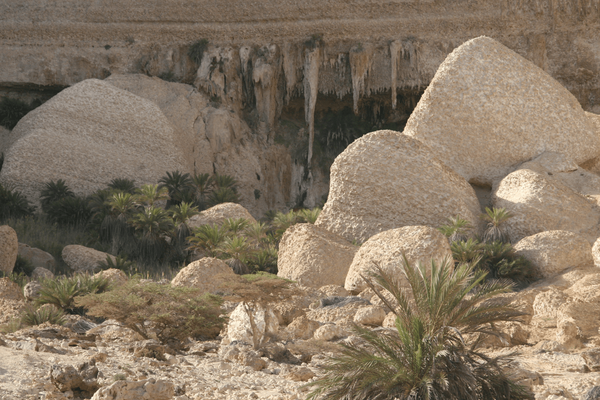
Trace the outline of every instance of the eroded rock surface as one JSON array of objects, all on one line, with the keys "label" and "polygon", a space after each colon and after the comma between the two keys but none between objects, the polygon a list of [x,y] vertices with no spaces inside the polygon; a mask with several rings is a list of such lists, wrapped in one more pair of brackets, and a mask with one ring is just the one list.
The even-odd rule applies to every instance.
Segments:
[{"label": "eroded rock surface", "polygon": [[0,226],[0,271],[6,274],[10,274],[13,270],[18,253],[18,240],[17,235],[13,228],[7,225]]}]

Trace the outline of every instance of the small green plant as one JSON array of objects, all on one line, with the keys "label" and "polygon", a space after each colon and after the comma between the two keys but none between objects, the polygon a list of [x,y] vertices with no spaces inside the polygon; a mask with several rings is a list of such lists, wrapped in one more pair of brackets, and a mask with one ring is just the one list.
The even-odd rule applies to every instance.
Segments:
[{"label": "small green plant", "polygon": [[[377,399],[462,399],[471,400],[498,399],[502,400],[533,399],[532,393],[512,382],[503,371],[507,359],[489,357],[478,351],[481,336],[495,333],[491,327],[497,322],[517,320],[522,314],[509,304],[511,300],[493,297],[511,290],[510,286],[502,282],[484,283],[485,273],[474,271],[471,265],[463,264],[454,269],[449,261],[438,265],[433,261],[430,267],[410,265],[404,258],[406,278],[410,287],[407,292],[399,277],[387,274],[380,267],[367,283],[396,315],[396,329],[392,331],[374,331],[354,325],[354,332],[361,339],[343,345],[341,355],[333,356],[325,367],[326,374],[309,385],[315,388],[308,399],[354,399],[358,400]],[[383,294],[384,291],[392,295],[393,301]]]},{"label": "small green plant", "polygon": [[98,263],[99,268],[103,270],[112,269],[117,269],[130,274],[137,270],[136,262],[130,261],[126,257],[116,256],[114,262],[111,256],[107,256],[105,261],[102,261]]},{"label": "small green plant", "polygon": [[63,325],[66,321],[64,311],[54,306],[50,305],[51,306],[43,306],[38,308],[30,307],[26,308],[21,317],[21,322],[23,326],[34,326],[42,324],[48,322],[54,325]]},{"label": "small green plant", "polygon": [[52,279],[46,279],[41,282],[40,296],[36,300],[36,304],[39,306],[46,304],[50,304],[70,314],[79,314],[83,311],[75,305],[75,297],[93,293],[101,293],[105,291],[109,288],[109,281],[103,277],[92,277],[88,275],[76,275],[72,277],[59,277]]},{"label": "small green plant", "polygon": [[0,325],[0,333],[6,333],[4,334],[13,333],[21,329],[22,329],[23,326],[21,322],[20,318],[15,318],[4,324]]},{"label": "small green plant", "polygon": [[491,242],[500,241],[506,243],[510,242],[509,236],[505,226],[508,219],[512,218],[512,214],[503,208],[496,208],[494,207],[491,209],[487,207],[485,209],[486,213],[482,215],[482,219],[486,221],[487,225],[483,235],[483,242]]},{"label": "small green plant", "polygon": [[126,375],[122,373],[118,373],[113,376],[113,380],[114,382],[119,381],[123,381],[127,379]]},{"label": "small green plant", "polygon": [[182,341],[190,337],[198,339],[216,338],[222,328],[224,321],[220,307],[221,301],[219,297],[206,294],[202,295],[198,289],[183,287],[175,287],[153,283],[143,283],[131,279],[127,284],[122,285],[104,293],[91,294],[77,298],[77,306],[86,308],[88,315],[104,318],[116,319],[148,340],[151,328],[155,333],[158,339],[163,343],[168,343],[172,340]]},{"label": "small green plant", "polygon": [[207,48],[209,43],[207,39],[201,39],[191,44],[188,50],[188,56],[195,64],[200,65],[203,57],[203,55]]},{"label": "small green plant", "polygon": [[465,241],[469,239],[469,236],[473,227],[468,220],[464,219],[457,215],[457,216],[448,218],[448,224],[440,227],[439,229],[444,235],[448,237],[450,243],[457,241]]}]

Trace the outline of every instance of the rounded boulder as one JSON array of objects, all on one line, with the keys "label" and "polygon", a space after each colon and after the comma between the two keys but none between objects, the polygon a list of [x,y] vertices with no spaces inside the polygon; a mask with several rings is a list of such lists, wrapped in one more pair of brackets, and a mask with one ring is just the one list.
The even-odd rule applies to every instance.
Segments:
[{"label": "rounded boulder", "polygon": [[425,226],[407,226],[401,228],[389,230],[376,235],[363,244],[357,252],[351,265],[345,283],[345,289],[354,292],[360,292],[368,287],[361,276],[369,277],[369,274],[376,271],[375,266],[378,266],[387,273],[400,276],[402,284],[408,287],[408,283],[404,276],[404,256],[410,265],[418,264],[431,265],[432,260],[439,264],[446,261],[452,261],[452,254],[448,240],[443,234],[436,229]]},{"label": "rounded boulder", "polygon": [[307,223],[293,225],[286,230],[279,245],[278,262],[278,276],[297,281],[303,285],[318,288],[324,285],[344,285],[347,273],[358,247],[353,245],[342,237],[328,231],[324,228]]},{"label": "rounded boulder", "polygon": [[238,279],[238,277],[226,263],[218,259],[210,257],[206,257],[193,262],[180,271],[171,282],[171,286],[184,286],[197,288],[204,292],[214,293],[226,289],[228,283]]}]

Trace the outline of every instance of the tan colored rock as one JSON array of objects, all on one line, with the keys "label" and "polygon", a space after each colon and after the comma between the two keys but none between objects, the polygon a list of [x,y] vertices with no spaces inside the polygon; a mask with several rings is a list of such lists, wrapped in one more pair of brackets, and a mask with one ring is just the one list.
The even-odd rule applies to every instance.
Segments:
[{"label": "tan colored rock", "polygon": [[386,328],[395,328],[396,326],[395,324],[397,316],[392,312],[388,312],[382,324],[383,327]]},{"label": "tan colored rock", "polygon": [[257,222],[244,207],[236,203],[222,203],[203,211],[199,214],[192,217],[187,221],[190,229],[196,228],[202,225],[220,225],[227,219],[237,219],[241,218],[246,220],[250,223]]},{"label": "tan colored rock", "polygon": [[581,301],[589,303],[600,303],[600,270],[596,273],[587,275],[575,282],[571,287],[564,291],[565,294]]},{"label": "tan colored rock", "polygon": [[330,190],[328,198],[316,224],[351,241],[364,242],[377,233],[404,226],[423,225],[436,228],[446,223],[449,217],[459,215],[476,227],[479,223],[480,206],[474,191],[464,178],[457,174],[437,159],[427,146],[404,134],[392,131],[377,131],[366,135],[355,141],[341,154],[337,157],[331,168]]},{"label": "tan colored rock", "polygon": [[592,255],[594,260],[594,264],[596,267],[600,267],[600,237],[599,239],[595,241],[593,246],[592,249]]},{"label": "tan colored rock", "polygon": [[110,254],[79,245],[69,245],[64,247],[61,254],[64,261],[74,273],[93,273],[101,269],[100,264],[106,262],[108,256],[111,258],[113,262],[116,262],[116,258]]},{"label": "tan colored rock", "polygon": [[109,268],[109,269],[101,271],[94,275],[94,277],[102,277],[106,279],[113,285],[118,285],[125,284],[128,279],[127,275],[122,271],[118,269],[113,268]]},{"label": "tan colored rock", "polygon": [[39,295],[40,291],[42,287],[40,283],[38,281],[32,280],[32,281],[26,284],[23,289],[23,293],[26,300],[31,301],[35,300]]},{"label": "tan colored rock", "polygon": [[24,258],[30,262],[36,268],[43,268],[52,272],[54,271],[56,263],[52,255],[40,249],[31,247],[27,244],[19,243],[18,248],[18,255]]},{"label": "tan colored rock", "polygon": [[18,301],[24,299],[23,293],[19,285],[12,281],[7,277],[3,278],[0,278],[0,298],[5,300],[9,300]]},{"label": "tan colored rock", "polygon": [[315,373],[310,369],[306,367],[295,367],[297,368],[293,368],[287,376],[287,379],[294,381],[300,382],[309,380],[315,376]]},{"label": "tan colored rock", "polygon": [[344,285],[347,273],[358,247],[354,246],[342,237],[330,232],[324,228],[308,223],[294,225],[287,229],[280,242],[277,262],[278,266],[278,276],[297,281],[303,285],[317,288],[326,284],[335,285]]},{"label": "tan colored rock", "polygon": [[306,340],[312,338],[314,333],[320,326],[318,322],[310,320],[306,316],[302,316],[295,319],[286,327],[286,331],[291,339],[299,339]]},{"label": "tan colored rock", "polygon": [[239,278],[227,264],[221,260],[209,257],[206,257],[199,260],[195,261],[188,265],[180,271],[170,283],[174,286],[183,286],[199,288],[204,292],[215,293],[219,291],[226,290],[229,284],[236,281]]},{"label": "tan colored rock", "polygon": [[599,236],[597,232],[600,214],[594,200],[585,198],[561,182],[546,174],[542,174],[528,169],[520,169],[505,177],[495,188],[493,194],[493,205],[498,208],[504,208],[514,216],[506,221],[507,231],[511,241],[515,243],[525,237],[533,235],[541,232],[561,230],[574,232],[585,236],[588,241],[593,242]]},{"label": "tan colored rock", "polygon": [[[19,190],[32,201],[37,202],[44,184],[51,180],[63,179],[77,195],[86,195],[105,187],[113,178],[125,178],[134,180],[137,185],[157,183],[166,171],[183,170],[182,155],[175,145],[173,129],[157,105],[151,102],[103,81],[89,79],[62,91],[47,102],[24,117],[11,133],[13,140],[5,154],[5,160],[0,176],[0,181]],[[27,170],[27,180],[22,174]]]},{"label": "tan colored rock", "polygon": [[241,341],[256,347],[267,342],[271,336],[277,333],[279,329],[279,324],[276,316],[270,308],[258,305],[251,305],[241,302],[229,316],[227,328],[227,335],[223,342],[226,344],[235,341]]},{"label": "tan colored rock", "polygon": [[252,368],[255,371],[259,371],[265,368],[267,365],[266,361],[262,359],[258,351],[252,350],[251,346],[236,344],[232,344],[230,345],[224,345],[219,348],[218,352],[219,358],[225,361],[238,363],[238,364]]},{"label": "tan colored rock", "polygon": [[54,277],[54,274],[49,270],[45,268],[38,267],[33,270],[31,277],[33,280],[37,280],[50,279]]},{"label": "tan colored rock", "polygon": [[315,331],[314,335],[314,339],[318,340],[329,341],[335,340],[341,338],[348,336],[348,333],[341,327],[335,324],[325,324]]},{"label": "tan colored rock", "polygon": [[537,66],[493,39],[482,36],[469,41],[454,50],[442,64],[406,124],[405,133],[431,146],[435,158],[439,159],[469,181],[489,184],[510,172],[516,165],[533,158],[545,151],[559,151],[580,163],[600,155],[600,138],[595,132],[595,127],[585,114],[578,101],[568,90]]},{"label": "tan colored rock", "polygon": [[535,298],[533,305],[534,318],[539,318],[556,319],[558,310],[562,306],[569,300],[569,296],[562,292],[551,287],[549,290],[539,293]]},{"label": "tan colored rock", "polygon": [[[452,262],[452,253],[447,238],[436,229],[425,226],[407,226],[402,228],[394,229],[383,232],[374,236],[364,243],[356,254],[348,273],[345,284],[346,289],[352,291],[360,291],[368,287],[360,275],[368,276],[370,272],[375,271],[374,266],[379,265],[384,271],[403,277],[403,255],[407,257],[408,262],[413,265],[419,263],[430,266],[432,260],[439,264],[445,261]],[[404,284],[409,286],[404,277]]]},{"label": "tan colored rock", "polygon": [[349,296],[350,294],[343,286],[331,284],[329,285],[325,285],[319,288],[319,290],[325,297],[338,296]]},{"label": "tan colored rock", "polygon": [[383,308],[379,306],[365,306],[358,309],[354,317],[354,322],[358,324],[368,325],[375,326],[381,326],[386,318],[386,314]]},{"label": "tan colored rock", "polygon": [[318,307],[310,310],[306,313],[306,317],[311,320],[317,321],[321,323],[348,323],[352,322],[357,311],[359,309],[369,304],[367,300],[355,297],[348,297],[344,298],[336,298],[322,299],[321,304],[325,300],[335,300],[334,304],[327,305]]},{"label": "tan colored rock", "polygon": [[0,272],[7,274],[12,273],[18,253],[18,240],[17,235],[13,228],[7,225],[0,226]]},{"label": "tan colored rock", "polygon": [[108,386],[102,387],[93,395],[92,400],[128,400],[133,399],[156,400],[169,400],[173,399],[175,387],[173,383],[165,380],[147,379],[149,380],[129,381],[117,381]]},{"label": "tan colored rock", "polygon": [[552,230],[525,237],[515,244],[514,247],[516,254],[522,256],[530,261],[536,269],[539,275],[546,278],[560,273],[569,268],[585,268],[593,265],[592,248],[588,241],[583,237],[575,233],[567,231]]}]

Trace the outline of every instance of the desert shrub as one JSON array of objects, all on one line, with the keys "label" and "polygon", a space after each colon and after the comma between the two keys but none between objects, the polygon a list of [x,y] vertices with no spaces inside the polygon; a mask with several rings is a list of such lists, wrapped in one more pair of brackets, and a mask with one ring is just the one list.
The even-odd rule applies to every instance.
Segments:
[{"label": "desert shrub", "polygon": [[202,295],[198,289],[183,287],[175,287],[153,283],[142,283],[136,280],[131,280],[127,283],[102,294],[90,294],[77,299],[77,305],[85,308],[88,315],[104,318],[109,318],[117,320],[136,332],[146,339],[150,337],[150,329],[154,331],[161,342],[166,343],[172,340],[182,341],[189,337],[203,339],[216,337],[222,329],[224,321],[220,308],[221,301],[219,297],[206,294]]},{"label": "desert shrub", "polygon": [[30,104],[18,99],[3,97],[0,101],[0,125],[12,130],[25,115],[38,106],[39,104],[33,102]]},{"label": "desert shrub", "polygon": [[48,322],[54,325],[63,325],[66,321],[64,312],[60,309],[53,306],[44,306],[37,308],[31,307],[27,307],[23,313],[21,317],[21,324],[24,326],[33,326],[42,324]]},{"label": "desert shrub", "polygon": [[[367,283],[396,315],[396,330],[374,331],[354,325],[354,332],[361,339],[344,344],[341,355],[333,356],[325,367],[326,374],[310,384],[315,388],[309,399],[430,399],[533,399],[533,395],[524,388],[513,383],[502,371],[507,359],[489,357],[478,351],[479,337],[492,333],[493,324],[502,321],[514,321],[522,314],[509,304],[511,300],[493,297],[511,290],[509,285],[503,282],[484,283],[485,273],[474,271],[472,265],[463,264],[454,269],[449,261],[438,265],[432,262],[430,272],[423,266],[411,266],[405,259],[405,274],[410,286],[407,293],[398,277],[389,275],[380,269]],[[392,295],[394,302],[382,294],[384,290]]]},{"label": "desert shrub", "polygon": [[188,50],[188,56],[192,61],[198,65],[201,63],[203,55],[206,50],[208,46],[208,39],[201,39],[191,44]]},{"label": "desert shrub", "polygon": [[17,254],[17,258],[13,269],[13,273],[16,274],[22,274],[26,276],[31,276],[32,273],[35,268],[33,264],[27,259]]},{"label": "desert shrub", "polygon": [[55,201],[47,207],[46,213],[50,221],[57,224],[67,226],[85,226],[90,220],[93,214],[88,199],[80,197],[66,197],[56,201]]},{"label": "desert shrub", "polygon": [[83,310],[75,305],[75,297],[88,294],[101,293],[107,290],[110,285],[108,280],[102,276],[98,277],[92,277],[88,275],[82,274],[69,277],[58,277],[51,279],[46,279],[41,281],[40,295],[36,300],[36,305],[50,304],[70,314],[81,314]]},{"label": "desert shrub", "polygon": [[11,218],[23,218],[32,215],[35,209],[29,202],[25,196],[18,191],[9,189],[0,184],[0,220],[5,220]]}]

